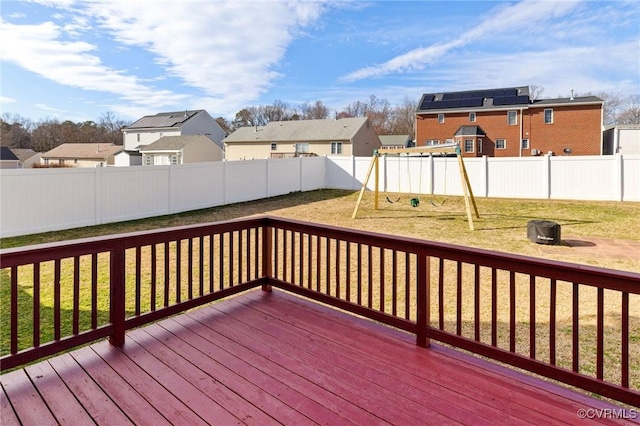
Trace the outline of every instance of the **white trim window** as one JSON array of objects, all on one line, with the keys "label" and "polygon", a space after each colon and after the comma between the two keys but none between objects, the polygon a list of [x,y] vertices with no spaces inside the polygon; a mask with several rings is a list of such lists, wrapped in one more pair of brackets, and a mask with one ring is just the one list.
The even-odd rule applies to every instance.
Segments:
[{"label": "white trim window", "polygon": [[544,109],[544,123],[547,124],[553,124],[553,109],[549,108],[550,109]]},{"label": "white trim window", "polygon": [[273,151],[277,151],[277,143],[271,143],[270,146],[270,150]]},{"label": "white trim window", "polygon": [[506,139],[496,139],[495,145],[496,147],[496,149],[506,149]]},{"label": "white trim window", "polygon": [[331,154],[334,155],[338,155],[342,154],[342,142],[332,142],[331,145]]},{"label": "white trim window", "polygon": [[473,153],[474,151],[474,140],[472,139],[465,139],[464,144],[464,152],[467,153]]},{"label": "white trim window", "polygon": [[444,113],[438,113],[437,120],[439,124],[443,124],[445,121],[445,117]]},{"label": "white trim window", "polygon": [[478,139],[477,141],[478,149],[478,153],[482,153],[483,151],[483,139]]},{"label": "white trim window", "polygon": [[517,125],[517,111],[508,111],[507,114],[507,119],[508,125]]},{"label": "white trim window", "polygon": [[179,164],[179,155],[177,154],[175,155],[171,155],[170,158],[170,163],[171,165],[175,165]]},{"label": "white trim window", "polygon": [[521,148],[522,150],[526,150],[529,149],[529,139],[522,139],[521,144]]},{"label": "white trim window", "polygon": [[309,153],[309,144],[307,143],[296,143],[295,146],[295,153]]},{"label": "white trim window", "polygon": [[144,158],[144,163],[146,166],[150,166],[154,164],[153,161],[153,156],[151,155],[145,155]]},{"label": "white trim window", "polygon": [[474,112],[470,112],[469,115],[469,122],[476,122],[476,113]]},{"label": "white trim window", "polygon": [[426,146],[434,146],[439,144],[440,143],[439,140],[426,140],[425,143]]}]

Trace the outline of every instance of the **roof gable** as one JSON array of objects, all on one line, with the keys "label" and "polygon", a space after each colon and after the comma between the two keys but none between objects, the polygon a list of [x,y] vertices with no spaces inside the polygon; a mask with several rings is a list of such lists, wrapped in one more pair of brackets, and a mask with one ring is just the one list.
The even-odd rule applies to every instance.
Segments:
[{"label": "roof gable", "polygon": [[330,119],[312,120],[284,121],[276,121],[268,123],[266,126],[260,126],[242,127],[224,139],[224,143],[277,142],[284,142],[289,141],[293,142],[304,141],[310,142],[315,141],[326,141],[330,140],[341,141],[351,140],[363,127],[368,125],[368,119],[365,117],[358,117],[354,118],[345,118],[337,120]]}]

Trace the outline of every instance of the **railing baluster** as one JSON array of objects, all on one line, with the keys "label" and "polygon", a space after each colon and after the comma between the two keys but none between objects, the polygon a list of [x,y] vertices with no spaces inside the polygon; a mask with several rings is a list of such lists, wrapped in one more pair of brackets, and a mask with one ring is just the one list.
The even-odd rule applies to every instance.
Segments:
[{"label": "railing baluster", "polygon": [[384,313],[385,311],[385,263],[384,248],[380,247],[380,256],[379,263],[380,277],[380,281],[379,286],[380,284],[379,299],[380,297],[379,306],[379,310]]},{"label": "railing baluster", "polygon": [[141,247],[136,247],[135,252],[135,311],[135,315],[139,316],[141,312],[141,263],[142,265],[141,256]]},{"label": "railing baluster", "polygon": [[474,338],[476,341],[480,341],[480,267],[476,264],[474,267]]},{"label": "railing baluster", "polygon": [[346,263],[345,267],[346,273],[346,284],[345,282],[346,290],[345,288],[346,294],[346,298],[347,302],[351,302],[351,249],[350,251],[351,244],[348,240],[346,243],[346,254],[345,252],[346,259]]},{"label": "railing baluster", "polygon": [[54,261],[54,340],[58,341],[61,337],[61,281],[61,262],[59,258]]},{"label": "railing baluster", "polygon": [[494,268],[492,268],[491,273],[491,345],[497,348],[497,310],[498,306],[497,297],[497,270]]},{"label": "railing baluster", "polygon": [[233,287],[235,285],[234,270],[235,255],[234,246],[235,231],[232,231],[228,233],[229,235],[229,257],[228,261],[229,269],[229,287]]},{"label": "railing baluster", "polygon": [[629,389],[629,292],[622,292],[621,299],[622,297],[621,304],[621,386]]},{"label": "railing baluster", "polygon": [[187,300],[193,300],[193,257],[194,253],[193,248],[193,238],[189,238],[187,245]]},{"label": "railing baluster", "polygon": [[597,330],[596,367],[596,377],[599,379],[603,379],[604,361],[604,288],[598,288],[597,293]]},{"label": "railing baluster", "polygon": [[330,277],[331,279],[330,270],[330,256],[331,238],[325,238],[326,242],[325,249],[325,281],[326,285],[325,290],[327,295],[331,295],[331,288]]},{"label": "railing baluster", "polygon": [[392,251],[392,315],[395,316],[397,315],[397,304],[398,300],[397,285],[397,275],[398,271],[397,266],[397,252],[394,248]]},{"label": "railing baluster", "polygon": [[253,278],[255,279],[259,278],[260,271],[259,266],[260,241],[259,232],[259,228],[255,227],[257,228],[254,228],[254,246],[255,244],[254,251],[254,273]]},{"label": "railing baluster", "polygon": [[510,278],[509,283],[510,287],[509,292],[509,345],[511,353],[516,351],[516,287],[515,272],[510,271]]},{"label": "railing baluster", "polygon": [[73,261],[73,299],[72,322],[72,333],[75,335],[79,334],[79,318],[80,288],[80,256],[74,256]]},{"label": "railing baluster", "polygon": [[242,283],[243,281],[243,261],[244,263],[243,254],[243,239],[244,231],[239,229],[238,234],[238,257],[237,261],[238,267],[238,283]]},{"label": "railing baluster", "polygon": [[312,290],[312,236],[309,232],[307,235],[307,269],[308,267],[307,276],[307,288]]},{"label": "railing baluster", "polygon": [[164,245],[164,304],[163,302],[164,307],[169,307],[170,287],[170,263],[169,265],[170,257],[170,247],[169,242],[165,242]]},{"label": "railing baluster", "polygon": [[462,335],[462,263],[459,261],[457,261],[456,270],[456,330],[456,334],[460,336]]},{"label": "railing baluster", "polygon": [[578,283],[574,282],[572,288],[572,369],[575,373],[579,371],[579,287]]},{"label": "railing baluster", "polygon": [[530,319],[529,334],[530,358],[536,359],[536,277],[533,275],[529,275],[529,283]]},{"label": "railing baluster", "polygon": [[150,285],[150,311],[153,312],[156,310],[157,305],[156,301],[157,297],[157,251],[156,244],[151,244],[151,255],[150,266],[151,270]]},{"label": "railing baluster", "polygon": [[10,349],[12,355],[18,352],[18,307],[19,303],[18,299],[19,295],[18,288],[18,266],[11,266],[11,291],[10,314],[10,332],[11,340]]},{"label": "railing baluster", "polygon": [[182,240],[178,239],[176,242],[176,303],[180,303],[181,301],[181,265],[182,267],[181,252]]},{"label": "railing baluster", "polygon": [[410,320],[410,304],[411,300],[410,283],[410,253],[405,251],[405,319]]},{"label": "railing baluster", "polygon": [[198,264],[199,270],[199,296],[204,296],[204,237],[200,235],[199,240],[199,266]]},{"label": "railing baluster", "polygon": [[299,262],[299,285],[304,288],[304,251],[305,253],[304,237],[302,232],[298,232],[299,244],[299,252],[298,256]]},{"label": "railing baluster", "polygon": [[290,283],[295,284],[296,280],[296,272],[295,261],[296,255],[295,232],[291,230],[291,251],[290,268],[291,272]]},{"label": "railing baluster", "polygon": [[40,347],[40,262],[33,264],[33,347]]},{"label": "railing baluster", "polygon": [[335,254],[335,270],[336,292],[336,297],[340,298],[341,296],[340,270],[341,269],[340,250],[340,240],[336,239]]},{"label": "railing baluster", "polygon": [[282,246],[283,244],[282,252],[283,250],[282,269],[282,275],[283,273],[282,279],[287,282],[287,271],[288,257],[287,236],[287,232],[288,231],[284,230],[282,231],[283,235],[282,239],[283,243]]},{"label": "railing baluster", "polygon": [[209,292],[212,293],[214,292],[214,271],[215,273],[214,264],[214,233],[208,235],[209,243]]},{"label": "railing baluster", "polygon": [[549,332],[549,363],[552,365],[556,365],[556,314],[557,292],[556,280],[551,278],[550,283],[550,309]]},{"label": "railing baluster", "polygon": [[119,245],[110,251],[110,321],[113,326],[113,333],[109,339],[110,343],[115,346],[122,346],[124,343],[126,329],[125,324],[126,307],[125,276],[126,271],[125,248]]},{"label": "railing baluster", "polygon": [[98,326],[98,254],[94,252],[91,256],[91,328],[95,330]]},{"label": "railing baluster", "polygon": [[367,292],[368,290],[367,299],[367,304],[368,308],[372,308],[373,304],[373,260],[372,247],[369,243],[367,253],[367,264],[368,268],[367,279]]},{"label": "railing baluster", "polygon": [[225,288],[224,283],[224,255],[225,251],[224,246],[224,233],[220,231],[219,238],[219,289],[222,290]]},{"label": "railing baluster", "polygon": [[438,320],[439,324],[438,326],[440,330],[444,330],[444,259],[440,257],[438,263],[439,267],[438,276]]}]

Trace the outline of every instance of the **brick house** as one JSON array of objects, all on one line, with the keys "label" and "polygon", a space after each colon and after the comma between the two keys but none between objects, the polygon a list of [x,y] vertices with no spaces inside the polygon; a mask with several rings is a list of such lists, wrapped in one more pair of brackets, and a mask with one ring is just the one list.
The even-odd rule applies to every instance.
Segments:
[{"label": "brick house", "polygon": [[528,86],[508,88],[457,92],[423,94],[416,112],[416,146],[422,146],[458,142],[466,157],[487,156],[503,157],[541,155],[551,152],[555,155],[600,155],[602,151],[602,116],[603,100],[594,96],[530,100]]}]

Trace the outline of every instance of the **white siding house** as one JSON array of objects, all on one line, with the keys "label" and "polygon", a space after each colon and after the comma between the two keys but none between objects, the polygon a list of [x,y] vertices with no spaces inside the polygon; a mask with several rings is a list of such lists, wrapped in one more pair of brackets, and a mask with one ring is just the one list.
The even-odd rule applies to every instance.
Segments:
[{"label": "white siding house", "polygon": [[158,165],[185,164],[203,162],[221,161],[223,157],[222,149],[207,137],[203,135],[190,135],[188,136],[165,136],[154,142],[140,149],[142,156],[142,166]]},{"label": "white siding house", "polygon": [[204,135],[214,142],[222,148],[222,141],[226,135],[224,131],[216,121],[204,110],[188,110],[184,111],[159,113],[155,115],[145,116],[128,126],[122,129],[123,135],[123,143],[125,151],[138,151],[141,146],[149,145],[162,137],[169,136]]}]

